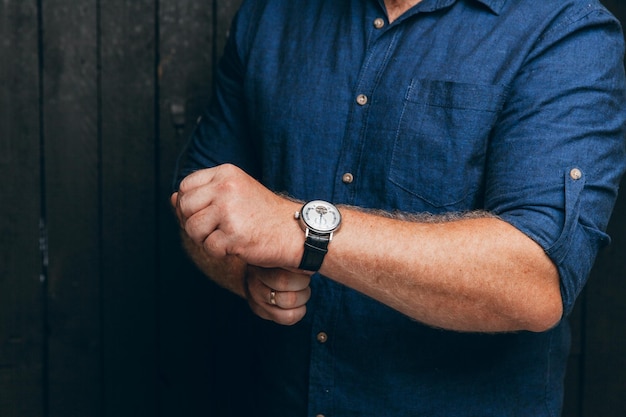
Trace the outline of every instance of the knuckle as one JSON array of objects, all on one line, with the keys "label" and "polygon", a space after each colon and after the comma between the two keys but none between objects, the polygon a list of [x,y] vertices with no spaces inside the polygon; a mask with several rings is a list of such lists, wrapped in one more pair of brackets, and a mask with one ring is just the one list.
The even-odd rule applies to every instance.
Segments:
[{"label": "knuckle", "polygon": [[225,163],[219,166],[219,170],[226,175],[229,176],[236,174],[239,170],[234,164],[230,163]]},{"label": "knuckle", "polygon": [[186,218],[192,217],[197,211],[197,207],[194,207],[193,197],[192,193],[188,194],[183,194],[178,196],[177,206],[178,210],[183,217]]},{"label": "knuckle", "polygon": [[280,323],[281,324],[289,326],[293,325],[299,322],[303,318],[304,314],[304,309],[291,309],[289,310],[285,310],[282,315]]},{"label": "knuckle", "polygon": [[297,322],[294,317],[293,313],[288,312],[288,313],[282,315],[279,320],[278,323],[284,325],[289,326],[293,325]]},{"label": "knuckle", "polygon": [[[219,191],[220,195],[224,196],[229,195],[237,191],[238,187],[236,183],[237,182],[230,178],[220,182],[217,186],[217,187]],[[229,200],[226,200],[221,203],[228,203]]]},{"label": "knuckle", "polygon": [[183,229],[185,233],[195,244],[199,245],[204,246],[204,241],[203,243],[202,237],[198,232],[195,226],[195,223],[193,219],[189,220],[187,220],[183,222]]},{"label": "knuckle", "polygon": [[182,179],[178,186],[179,192],[183,193],[190,190],[194,187],[193,183],[195,178],[198,174],[195,173],[197,172],[193,172]]},{"label": "knuckle", "polygon": [[297,293],[293,292],[286,292],[282,293],[283,297],[282,304],[287,308],[292,308],[297,307],[298,299]]},{"label": "knuckle", "polygon": [[183,178],[179,184],[178,188],[178,192],[180,193],[184,193],[187,189],[188,180],[188,176],[184,178]]},{"label": "knuckle", "polygon": [[223,257],[225,254],[223,248],[217,243],[216,239],[212,239],[209,235],[203,242],[203,247],[206,252],[211,255],[215,257]]},{"label": "knuckle", "polygon": [[187,206],[187,194],[180,192],[178,195],[177,202],[176,200],[177,207],[181,212],[181,213],[185,214],[185,210]]},{"label": "knuckle", "polygon": [[275,282],[274,284],[278,290],[288,291],[290,287],[290,280],[287,274],[282,271],[277,271],[276,275],[275,276]]}]

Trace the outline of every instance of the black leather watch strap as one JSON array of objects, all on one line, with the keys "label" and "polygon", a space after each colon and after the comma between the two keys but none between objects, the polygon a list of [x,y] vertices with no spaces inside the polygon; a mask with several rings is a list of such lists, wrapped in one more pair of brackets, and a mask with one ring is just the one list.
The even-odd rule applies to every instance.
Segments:
[{"label": "black leather watch strap", "polygon": [[312,233],[309,233],[304,244],[304,253],[299,268],[303,270],[312,271],[318,271],[321,267],[325,256],[328,251],[329,237],[327,236],[319,236]]}]

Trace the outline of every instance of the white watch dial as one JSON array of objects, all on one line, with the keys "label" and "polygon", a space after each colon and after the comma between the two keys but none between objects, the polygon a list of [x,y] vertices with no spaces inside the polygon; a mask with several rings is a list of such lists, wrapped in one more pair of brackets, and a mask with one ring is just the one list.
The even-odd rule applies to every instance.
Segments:
[{"label": "white watch dial", "polygon": [[337,208],[333,205],[327,202],[319,200],[308,202],[302,209],[301,216],[305,224],[311,229],[317,232],[331,232],[337,229],[341,221],[341,216]]}]

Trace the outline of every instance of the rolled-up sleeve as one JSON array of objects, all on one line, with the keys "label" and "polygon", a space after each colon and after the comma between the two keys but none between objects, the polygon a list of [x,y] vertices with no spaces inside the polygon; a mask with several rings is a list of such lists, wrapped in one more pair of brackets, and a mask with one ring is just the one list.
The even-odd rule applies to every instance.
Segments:
[{"label": "rolled-up sleeve", "polygon": [[602,8],[567,17],[541,38],[516,79],[490,142],[485,203],[487,209],[499,215],[541,245],[558,268],[565,314],[570,313],[577,297],[586,282],[598,251],[610,241],[606,229],[617,195],[620,180],[626,164],[625,134],[624,130],[626,113],[623,56],[623,36],[618,22]]}]

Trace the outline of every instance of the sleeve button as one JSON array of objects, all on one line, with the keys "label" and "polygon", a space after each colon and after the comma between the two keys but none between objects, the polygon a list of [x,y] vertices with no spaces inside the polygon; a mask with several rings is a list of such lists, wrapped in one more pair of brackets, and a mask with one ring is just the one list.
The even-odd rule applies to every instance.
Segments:
[{"label": "sleeve button", "polygon": [[574,180],[578,180],[582,178],[582,173],[580,169],[576,168],[575,168],[570,171],[570,177]]}]

